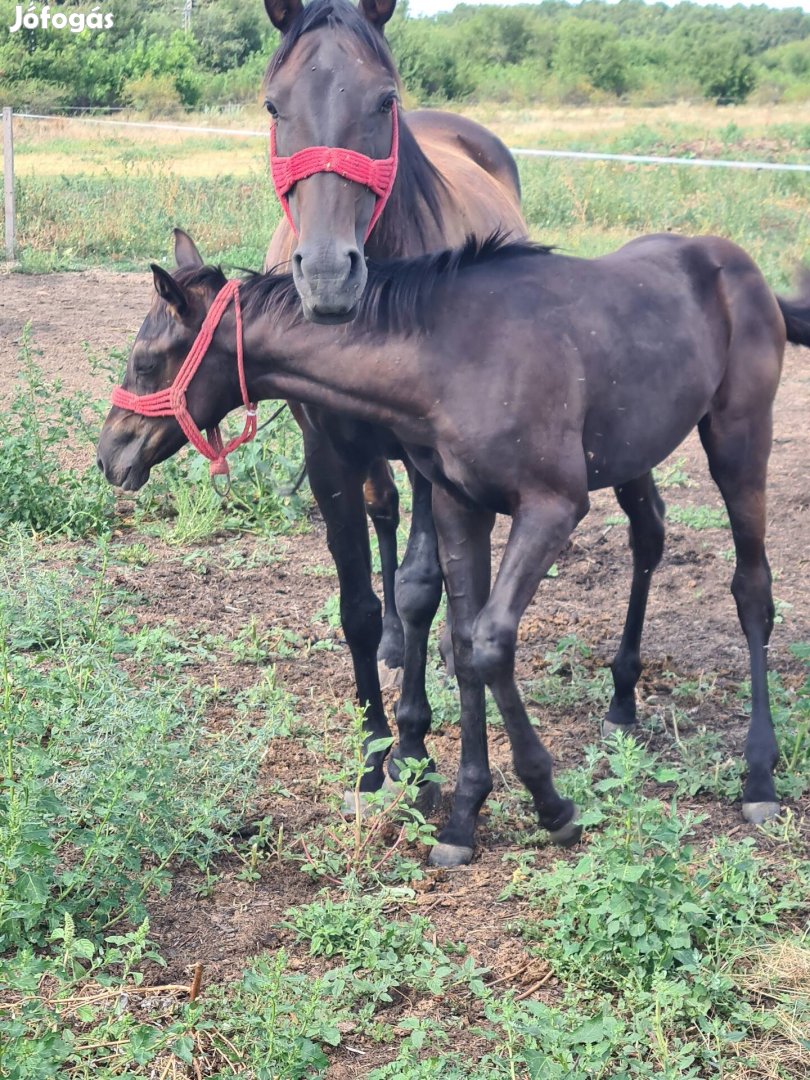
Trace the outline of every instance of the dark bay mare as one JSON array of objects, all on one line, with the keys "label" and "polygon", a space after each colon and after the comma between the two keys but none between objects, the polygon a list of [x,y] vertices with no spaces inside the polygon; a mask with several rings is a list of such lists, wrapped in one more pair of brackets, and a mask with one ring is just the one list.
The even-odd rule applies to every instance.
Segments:
[{"label": "dark bay mare", "polygon": [[[307,320],[338,323],[354,317],[367,280],[366,256],[376,260],[420,254],[462,244],[467,235],[485,237],[497,229],[521,238],[527,234],[520,210],[520,187],[515,163],[500,140],[472,121],[440,111],[404,113],[399,105],[399,77],[383,33],[397,0],[361,0],[358,7],[346,0],[264,0],[268,16],[282,36],[264,80],[264,100],[273,119],[274,155],[288,162],[303,154],[309,170],[282,196],[289,212],[273,234],[265,267],[291,270]],[[393,681],[403,668],[401,697],[396,708],[399,743],[387,766],[395,776],[400,752],[421,745],[431,714],[423,687],[427,635],[441,597],[441,578],[430,506],[430,484],[413,472],[413,515],[409,542],[396,581],[399,496],[386,458],[402,456],[396,439],[375,424],[334,414],[315,404],[290,403],[302,431],[309,484],[326,524],[328,544],[339,574],[341,622],[352,656],[359,701],[365,712],[368,742],[390,735],[379,683]],[[397,150],[393,183],[375,226],[367,232],[382,202],[373,190],[326,169],[334,155],[319,155],[318,148],[338,148],[380,162]],[[366,512],[374,524],[380,548],[384,608],[373,591]],[[384,780],[384,754],[377,753],[362,790],[378,789]]]},{"label": "dark bay mare", "polygon": [[[774,612],[764,541],[766,468],[771,444],[772,410],[786,339],[810,347],[810,285],[800,301],[776,297],[747,253],[718,238],[682,238],[667,234],[643,237],[602,258],[584,261],[498,238],[373,269],[355,321],[343,327],[314,327],[304,321],[290,276],[255,276],[242,284],[245,377],[251,400],[289,397],[386,428],[395,435],[418,470],[432,482],[432,503],[449,603],[461,704],[462,752],[451,815],[430,855],[434,864],[455,866],[472,858],[477,815],[491,787],[485,727],[484,686],[490,687],[510,737],[516,771],[531,793],[540,822],[560,844],[579,837],[575,806],[554,790],[551,758],[530,724],[513,675],[518,625],[526,606],[589,504],[588,491],[612,486],[630,521],[633,579],[624,633],[612,667],[615,690],[606,721],[610,729],[631,730],[636,718],[635,688],[640,672],[640,639],[652,573],[662,556],[665,510],[650,473],[697,425],[711,471],[728,509],[738,561],[731,586],[750,653],[752,712],[745,752],[748,768],[741,812],[757,824],[780,812],[772,776],[778,753],[767,694],[766,653]],[[174,276],[154,266],[156,297],[132,349],[123,386],[134,410],[140,397],[168,387],[199,333],[214,300],[235,286],[197,257]],[[186,439],[174,417],[152,418],[114,406],[106,419],[97,451],[108,480],[133,490],[145,483],[153,466],[176,452]],[[199,426],[213,425],[241,401],[235,360],[235,312],[228,308],[188,389],[188,408]],[[490,589],[490,534],[496,512],[512,515],[512,527],[494,585]]]}]

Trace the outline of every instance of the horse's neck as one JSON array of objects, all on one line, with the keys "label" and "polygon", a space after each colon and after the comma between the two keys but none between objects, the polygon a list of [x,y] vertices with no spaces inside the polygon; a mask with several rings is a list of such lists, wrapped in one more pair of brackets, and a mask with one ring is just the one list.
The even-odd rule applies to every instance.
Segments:
[{"label": "horse's neck", "polygon": [[287,398],[388,427],[403,424],[410,430],[413,421],[425,417],[430,405],[422,376],[421,351],[416,337],[386,336],[385,342],[376,343],[348,325],[337,327],[323,327],[308,323],[285,325],[287,321],[270,312],[245,321],[245,361],[250,394],[259,400]]}]

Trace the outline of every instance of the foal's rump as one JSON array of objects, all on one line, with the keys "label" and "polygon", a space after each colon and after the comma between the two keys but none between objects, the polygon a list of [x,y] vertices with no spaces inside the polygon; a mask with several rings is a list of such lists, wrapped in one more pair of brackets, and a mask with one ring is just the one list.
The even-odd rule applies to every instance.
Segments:
[{"label": "foal's rump", "polygon": [[769,411],[779,380],[786,331],[778,302],[752,258],[731,242],[715,237],[686,238],[665,234],[641,238],[590,264],[598,274],[590,289],[599,293],[576,337],[582,354],[588,404],[582,431],[590,489],[623,484],[655,465],[672,452],[706,414],[727,409]]}]

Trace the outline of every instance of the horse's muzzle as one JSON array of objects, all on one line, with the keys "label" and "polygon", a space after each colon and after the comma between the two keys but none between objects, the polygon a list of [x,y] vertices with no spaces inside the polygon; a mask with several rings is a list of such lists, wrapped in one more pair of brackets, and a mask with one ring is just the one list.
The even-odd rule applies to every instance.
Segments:
[{"label": "horse's muzzle", "polygon": [[367,282],[367,268],[362,252],[354,245],[334,245],[325,251],[322,245],[311,246],[301,243],[293,255],[292,262],[294,282],[301,298],[305,317],[311,322],[330,324],[348,322],[354,318],[358,303]]}]

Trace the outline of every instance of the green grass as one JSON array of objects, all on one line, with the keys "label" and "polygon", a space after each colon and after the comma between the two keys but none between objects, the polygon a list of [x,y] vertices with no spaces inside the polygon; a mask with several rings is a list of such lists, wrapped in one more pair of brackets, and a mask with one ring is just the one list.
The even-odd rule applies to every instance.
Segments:
[{"label": "green grass", "polygon": [[[31,456],[40,463],[24,495],[6,509],[0,563],[0,1075],[15,1080],[190,1076],[318,1080],[338,1060],[373,1080],[566,1080],[775,1076],[791,1080],[807,1075],[807,904],[810,870],[800,822],[790,813],[752,839],[712,836],[701,816],[679,801],[739,797],[741,769],[717,734],[688,720],[694,708],[744,710],[749,690],[723,691],[711,673],[689,680],[666,672],[667,703],[641,717],[664,748],[658,756],[630,739],[581,748],[579,765],[560,774],[560,788],[582,807],[587,842],[575,851],[552,857],[523,790],[504,777],[483,826],[501,849],[502,913],[507,955],[544,971],[541,999],[525,1000],[476,954],[477,926],[439,927],[430,914],[433,901],[464,888],[467,877],[428,874],[424,862],[435,828],[400,800],[379,795],[362,818],[340,820],[334,811],[344,789],[356,785],[364,768],[356,707],[314,698],[317,707],[303,710],[277,680],[273,662],[287,663],[316,648],[334,648],[335,601],[326,601],[313,636],[246,620],[240,633],[188,624],[120,584],[159,558],[178,575],[272,567],[282,556],[274,534],[301,526],[304,507],[277,494],[282,477],[296,474],[295,432],[284,423],[269,430],[257,455],[235,463],[239,503],[209,501],[207,479],[193,459],[162,467],[126,524],[100,495],[95,472],[78,476],[60,464],[64,438],[93,439],[98,418],[53,388],[37,410],[13,409],[5,416],[6,464],[0,467],[0,489]],[[209,982],[193,1005],[181,987],[151,992],[166,961],[148,917],[154,900],[168,895],[180,874],[204,908],[226,877],[275,898],[291,878],[301,882],[304,899],[273,911],[273,939],[230,978]],[[601,716],[610,681],[586,639],[570,634],[548,649],[540,674],[525,689],[534,710],[559,723],[578,708]],[[777,777],[781,796],[795,800],[810,788],[810,647],[797,643],[792,652],[805,680],[772,678],[773,712],[782,755]],[[429,690],[439,728],[457,720],[457,696],[440,669],[431,643]],[[280,764],[311,754],[317,773],[291,782],[257,770],[270,752]],[[28,342],[19,394],[46,394]],[[286,812],[305,803],[313,811],[290,830]],[[234,545],[210,545],[212,531],[244,537]],[[49,494],[53,486],[69,494],[70,515]],[[687,482],[678,466],[661,481],[677,487]]]},{"label": "green grass", "polygon": [[[18,182],[19,257],[21,270],[39,271],[100,265],[142,270],[150,260],[166,258],[173,225],[181,225],[195,237],[208,260],[223,263],[227,269],[260,266],[280,211],[264,167],[251,165],[244,175],[230,176],[225,146],[219,151],[223,158],[220,175],[186,178],[165,167],[166,147],[138,148],[139,168],[129,168],[122,144],[112,144],[111,160],[122,167],[105,175],[21,176]],[[735,240],[750,252],[774,287],[787,288],[810,249],[810,192],[805,175],[744,172],[726,170],[519,159],[525,213],[533,235],[569,253],[590,257],[605,253],[643,232],[717,233]],[[613,152],[681,153],[697,139],[697,130],[686,124],[662,124],[659,130],[640,124],[603,135],[553,132],[536,141],[547,147],[592,148]],[[782,124],[776,159],[807,160],[807,124]],[[721,155],[743,157],[762,153],[750,147],[746,129],[734,125],[713,135],[722,142]],[[198,150],[199,139],[183,143],[173,152],[183,154]],[[62,139],[53,151],[70,156],[70,139]]]}]

